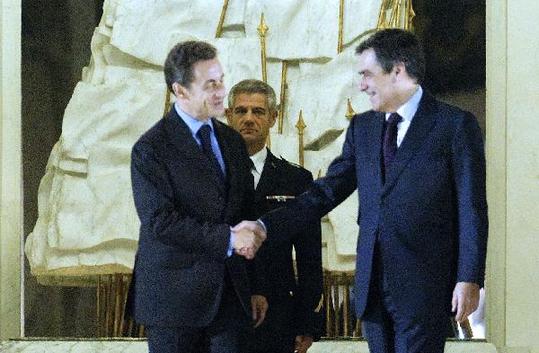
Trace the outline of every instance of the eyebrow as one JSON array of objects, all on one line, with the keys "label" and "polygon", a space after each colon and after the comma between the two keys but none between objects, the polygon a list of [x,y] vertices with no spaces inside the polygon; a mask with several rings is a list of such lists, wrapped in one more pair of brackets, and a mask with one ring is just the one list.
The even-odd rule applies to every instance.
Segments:
[{"label": "eyebrow", "polygon": [[[248,108],[242,105],[239,105],[234,107],[234,111],[243,110],[247,110]],[[252,110],[255,111],[260,111],[265,112],[266,110],[266,108],[262,107],[253,107]]]},{"label": "eyebrow", "polygon": [[[218,80],[214,79],[210,79],[205,82],[206,84],[209,83],[215,82]],[[223,81],[225,75],[223,74],[222,74],[219,79],[221,81]]]}]

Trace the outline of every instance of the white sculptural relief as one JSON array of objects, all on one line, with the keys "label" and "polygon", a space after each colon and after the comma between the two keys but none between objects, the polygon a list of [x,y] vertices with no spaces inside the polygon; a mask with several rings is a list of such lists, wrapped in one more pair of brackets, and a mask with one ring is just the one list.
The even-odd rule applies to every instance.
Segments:
[{"label": "white sculptural relief", "polygon": [[[131,147],[141,134],[160,119],[165,109],[166,88],[162,71],[162,64],[169,49],[180,40],[189,39],[205,40],[217,46],[225,74],[225,83],[228,88],[244,78],[261,78],[260,44],[256,29],[263,9],[269,30],[267,36],[267,63],[268,81],[279,96],[281,83],[281,59],[292,59],[287,74],[288,89],[282,135],[274,126],[271,136],[271,149],[291,162],[298,162],[298,136],[295,126],[301,109],[306,125],[305,144],[311,143],[328,131],[344,130],[315,151],[305,151],[305,165],[314,175],[323,174],[331,161],[340,153],[348,121],[346,117],[346,102],[349,97],[356,112],[370,109],[366,99],[358,93],[353,43],[337,55],[338,2],[243,0],[232,1],[225,18],[225,31],[222,38],[214,38],[222,6],[221,2],[178,0],[156,1],[128,0],[106,0],[103,15],[92,39],[92,57],[65,111],[61,137],[53,149],[39,191],[39,217],[32,233],[28,236],[25,248],[33,273],[39,276],[56,275],[86,275],[129,271],[133,266],[139,223],[133,204],[129,168]],[[325,218],[323,238],[326,243],[324,267],[331,270],[353,270],[357,235],[357,193],[351,197]],[[376,24],[380,0],[346,0],[345,4],[344,45],[353,41]],[[235,29],[227,35],[227,26]]]},{"label": "white sculptural relief", "polygon": [[[114,259],[115,263],[128,269],[133,266],[133,253],[124,254],[115,242],[129,240],[133,243],[130,248],[135,251],[139,222],[135,212],[131,194],[129,162],[131,148],[138,136],[152,125],[161,115],[164,102],[164,92],[161,82],[161,72],[153,72],[160,79],[148,79],[149,73],[135,75],[125,72],[122,79],[97,85],[80,82],[65,112],[62,135],[51,154],[45,176],[41,182],[39,194],[39,217],[33,232],[27,239],[26,249],[34,274],[63,269],[69,273],[75,272],[74,267],[110,264],[110,259]],[[83,255],[92,253],[97,257],[93,259]]]}]

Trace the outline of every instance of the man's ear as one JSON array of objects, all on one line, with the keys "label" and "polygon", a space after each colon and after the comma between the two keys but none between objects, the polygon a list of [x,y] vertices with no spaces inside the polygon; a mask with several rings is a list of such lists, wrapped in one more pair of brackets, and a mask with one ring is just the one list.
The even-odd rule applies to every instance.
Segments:
[{"label": "man's ear", "polygon": [[174,95],[178,98],[183,98],[187,96],[187,89],[183,86],[177,82],[175,82],[172,84],[172,88]]},{"label": "man's ear", "polygon": [[406,67],[404,63],[402,62],[398,62],[400,63],[395,64],[393,68],[393,71],[397,77],[402,76],[405,72],[406,74]]},{"label": "man's ear", "polygon": [[390,72],[389,72],[391,83],[395,84],[398,81],[402,78],[403,73],[405,69],[404,64],[400,63],[395,63],[397,64],[394,64]]},{"label": "man's ear", "polygon": [[227,120],[228,125],[232,125],[232,117],[233,109],[231,108],[226,108],[225,111],[225,113]]},{"label": "man's ear", "polygon": [[269,126],[270,128],[274,126],[278,115],[278,111],[277,109],[275,110],[270,112],[269,117]]}]

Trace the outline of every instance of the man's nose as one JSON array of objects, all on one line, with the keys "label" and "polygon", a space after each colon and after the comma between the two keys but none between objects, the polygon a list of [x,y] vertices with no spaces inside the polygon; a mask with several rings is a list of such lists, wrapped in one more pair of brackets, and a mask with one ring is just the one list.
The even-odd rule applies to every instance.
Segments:
[{"label": "man's nose", "polygon": [[251,109],[248,109],[246,113],[244,115],[244,121],[252,123],[254,120],[254,115]]},{"label": "man's nose", "polygon": [[360,91],[365,91],[368,87],[368,86],[364,78],[361,78],[359,82],[359,83],[358,87]]},{"label": "man's nose", "polygon": [[226,88],[224,83],[219,83],[221,84],[218,84],[215,90],[215,95],[219,98],[223,98],[225,97],[227,92],[226,93]]}]

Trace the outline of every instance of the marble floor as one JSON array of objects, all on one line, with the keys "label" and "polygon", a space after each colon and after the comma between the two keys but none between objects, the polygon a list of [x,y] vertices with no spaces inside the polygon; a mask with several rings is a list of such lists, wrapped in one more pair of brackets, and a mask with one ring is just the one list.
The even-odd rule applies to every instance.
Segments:
[{"label": "marble floor", "polygon": [[[48,340],[26,339],[0,341],[0,352],[3,353],[148,353],[146,341],[138,339],[133,339],[87,340]],[[365,341],[349,340],[328,340],[314,343],[308,353],[368,353],[367,343]],[[484,342],[458,341],[448,341],[446,345],[445,353],[495,353],[496,349],[492,344]]]}]

